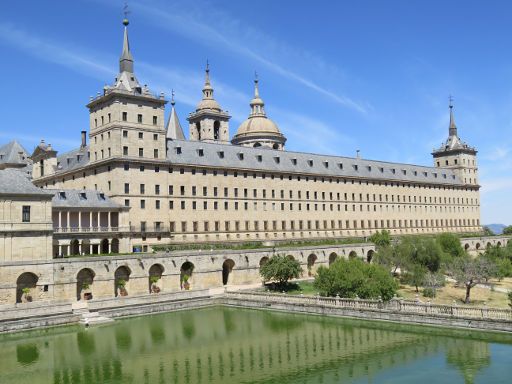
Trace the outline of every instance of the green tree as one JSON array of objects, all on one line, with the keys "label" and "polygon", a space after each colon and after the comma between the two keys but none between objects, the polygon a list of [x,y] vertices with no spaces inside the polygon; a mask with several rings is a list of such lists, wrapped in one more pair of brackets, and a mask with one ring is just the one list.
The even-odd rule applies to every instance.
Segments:
[{"label": "green tree", "polygon": [[502,233],[505,235],[512,235],[512,225],[510,225],[504,228]]},{"label": "green tree", "polygon": [[352,298],[357,296],[364,299],[375,299],[380,297],[384,300],[390,300],[395,294],[398,288],[398,284],[386,269],[379,265],[366,263],[358,259],[347,260],[343,259],[339,259],[328,267],[322,266],[318,268],[316,277],[314,283],[315,288],[317,288],[322,296],[336,296]]},{"label": "green tree", "polygon": [[379,248],[386,247],[391,245],[391,237],[390,232],[386,230],[382,230],[381,232],[378,231],[370,236],[369,239],[370,242],[374,243],[378,251]]},{"label": "green tree", "polygon": [[464,255],[465,252],[461,245],[459,237],[452,233],[444,233],[437,235],[436,240],[439,244],[444,252],[453,258],[454,257],[458,257]]},{"label": "green tree", "polygon": [[469,305],[470,301],[470,297],[471,289],[478,284],[486,283],[492,276],[493,278],[496,274],[496,267],[489,258],[484,257],[472,258],[468,256],[454,259],[449,268],[450,272],[458,283],[464,285],[466,292],[464,302]]},{"label": "green tree", "polygon": [[403,281],[407,284],[415,287],[416,292],[419,292],[419,286],[423,286],[426,276],[429,271],[425,266],[418,264],[414,264],[403,274]]},{"label": "green tree", "polygon": [[303,274],[303,270],[298,261],[290,257],[283,255],[273,255],[260,269],[260,274],[265,282],[274,281],[276,282],[279,289],[281,289],[285,287],[290,279],[294,278],[298,278]]},{"label": "green tree", "polygon": [[495,235],[493,231],[487,226],[483,226],[482,229],[483,235],[486,236],[493,236]]}]

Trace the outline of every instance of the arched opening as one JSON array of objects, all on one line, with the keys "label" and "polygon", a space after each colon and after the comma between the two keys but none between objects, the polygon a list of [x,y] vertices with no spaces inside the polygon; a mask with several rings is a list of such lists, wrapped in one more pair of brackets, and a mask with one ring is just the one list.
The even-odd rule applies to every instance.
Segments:
[{"label": "arched opening", "polygon": [[335,252],[332,252],[329,256],[328,263],[329,261],[329,265],[333,264],[336,260],[338,256]]},{"label": "arched opening", "polygon": [[224,261],[222,267],[222,281],[223,285],[227,285],[228,284],[229,276],[231,273],[235,265],[234,261],[232,259],[228,259]]},{"label": "arched opening", "polygon": [[315,254],[311,254],[308,256],[307,263],[308,276],[313,276],[313,268],[315,263],[317,259],[317,257]]},{"label": "arched opening", "polygon": [[100,253],[104,254],[108,254],[109,252],[109,243],[108,239],[102,239],[100,245]]},{"label": "arched opening", "polygon": [[87,255],[91,253],[90,250],[90,240],[86,239],[83,240],[81,245],[82,249],[82,254]]},{"label": "arched opening", "polygon": [[35,289],[38,281],[38,277],[34,274],[30,272],[25,272],[20,275],[17,280],[16,285],[16,303],[27,302],[32,302],[34,299]]},{"label": "arched opening", "polygon": [[372,260],[374,255],[374,250],[369,250],[367,253],[367,257],[366,259],[368,263],[371,263]]},{"label": "arched opening", "polygon": [[198,140],[201,140],[201,127],[199,122],[196,122],[195,127]]},{"label": "arched opening", "polygon": [[84,268],[78,272],[77,277],[77,300],[85,299],[83,300],[89,300],[93,298],[92,293],[92,287],[95,274],[92,270],[88,268]]},{"label": "arched opening", "polygon": [[163,266],[159,264],[155,264],[150,267],[149,272],[149,293],[157,293],[161,292],[162,288],[162,277],[164,270]]},{"label": "arched opening", "polygon": [[295,260],[294,256],[290,255],[287,255],[287,258],[291,260]]},{"label": "arched opening", "polygon": [[486,245],[486,249],[488,249],[492,247],[492,245],[489,241]]},{"label": "arched opening", "polygon": [[255,142],[253,146],[254,148],[261,147],[261,143],[257,142],[256,143]]},{"label": "arched opening", "polygon": [[77,239],[73,239],[70,243],[70,255],[79,255],[80,253],[80,245],[78,240]]},{"label": "arched opening", "polygon": [[464,247],[465,251],[467,252],[468,251],[470,247],[469,243],[466,243]]},{"label": "arched opening", "polygon": [[501,242],[498,241],[496,245],[497,247],[501,247],[502,243],[501,245]]},{"label": "arched opening", "polygon": [[481,246],[480,243],[477,243],[475,247],[477,251],[479,250]]},{"label": "arched opening", "polygon": [[214,124],[214,132],[213,130],[214,136],[214,140],[219,140],[220,138],[220,123],[219,121],[215,121]]},{"label": "arched opening", "polygon": [[351,259],[355,259],[357,257],[357,253],[355,251],[351,251],[348,256],[350,260]]},{"label": "arched opening", "polygon": [[189,290],[191,285],[191,279],[193,275],[194,268],[194,264],[188,261],[185,261],[187,262],[183,263],[180,269],[180,288],[182,289]]},{"label": "arched opening", "polygon": [[265,256],[266,257],[263,257],[260,259],[259,266],[261,270],[261,267],[265,265],[269,260],[269,258]]},{"label": "arched opening", "polygon": [[128,287],[129,279],[131,272],[129,268],[125,266],[120,266],[115,272],[115,287],[114,285],[115,292],[115,296],[128,296]]},{"label": "arched opening", "polygon": [[111,240],[111,248],[110,252],[113,253],[119,253],[119,243],[120,243],[119,239],[115,238]]},{"label": "arched opening", "polygon": [[276,144],[273,144],[272,148],[275,150],[279,149],[279,144],[275,143]]}]

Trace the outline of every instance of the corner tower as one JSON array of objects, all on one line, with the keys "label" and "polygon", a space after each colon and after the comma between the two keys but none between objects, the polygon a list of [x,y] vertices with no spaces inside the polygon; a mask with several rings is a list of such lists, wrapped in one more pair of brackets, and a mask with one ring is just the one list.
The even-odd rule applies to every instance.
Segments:
[{"label": "corner tower", "polygon": [[213,95],[214,91],[210,83],[209,66],[207,61],[205,73],[205,84],[203,88],[203,98],[198,104],[195,112],[190,113],[187,119],[189,122],[189,140],[196,141],[223,142],[229,142],[229,120],[231,116],[225,111],[223,111]]},{"label": "corner tower", "polygon": [[277,125],[271,120],[267,116],[264,109],[264,103],[259,94],[259,87],[257,75],[254,81],[254,98],[250,101],[251,112],[248,118],[241,124],[232,140],[232,144],[251,147],[265,147],[279,150],[283,150],[286,139],[279,129]]},{"label": "corner tower", "polygon": [[166,102],[162,93],[158,96],[154,95],[146,85],[141,86],[134,73],[134,62],[129,43],[128,34],[129,20],[123,19],[124,31],[122,53],[119,62],[119,72],[113,84],[103,88],[103,93],[91,98],[88,106],[90,113],[90,141],[89,154],[91,163],[112,157],[142,158],[163,160],[166,156],[165,140],[166,132],[164,126],[164,110]]},{"label": "corner tower", "polygon": [[457,173],[461,181],[467,185],[474,185],[478,186],[478,169],[476,156],[477,152],[475,148],[470,146],[461,140],[458,136],[457,128],[454,117],[452,100],[450,97],[449,109],[450,113],[449,132],[449,136],[445,143],[439,148],[433,151],[434,166],[441,168],[451,168]]}]

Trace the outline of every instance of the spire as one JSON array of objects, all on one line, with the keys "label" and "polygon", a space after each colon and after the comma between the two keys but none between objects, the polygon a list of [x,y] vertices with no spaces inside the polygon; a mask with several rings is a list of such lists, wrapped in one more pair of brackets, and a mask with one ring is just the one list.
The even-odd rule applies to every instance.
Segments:
[{"label": "spire", "polygon": [[171,112],[168,120],[166,126],[166,138],[173,140],[185,140],[184,134],[179,119],[175,110],[174,89],[171,92]]},{"label": "spire", "polygon": [[[128,29],[129,21],[126,17],[123,20],[124,30],[124,34],[122,54],[120,58],[120,73],[125,72],[133,73],[133,58],[130,51],[128,35]],[[125,17],[127,12],[125,10]]]},{"label": "spire", "polygon": [[449,101],[450,117],[449,130],[449,136],[457,136],[457,129],[454,118],[453,109],[453,99],[451,95],[449,98]]},{"label": "spire", "polygon": [[251,108],[251,112],[249,117],[258,116],[266,117],[266,115],[264,109],[264,103],[262,99],[260,98],[259,93],[259,82],[257,73],[255,71],[254,88],[254,97],[251,101],[250,104]]},{"label": "spire", "polygon": [[208,59],[206,63],[205,76],[205,84],[202,91],[203,91],[203,100],[206,99],[213,99],[213,89],[211,86],[209,72],[209,64]]}]

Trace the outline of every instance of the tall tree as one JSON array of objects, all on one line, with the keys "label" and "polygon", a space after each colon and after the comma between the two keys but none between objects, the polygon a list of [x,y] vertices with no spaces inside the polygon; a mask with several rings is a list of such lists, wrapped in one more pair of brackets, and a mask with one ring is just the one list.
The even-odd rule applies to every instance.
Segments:
[{"label": "tall tree", "polygon": [[450,266],[450,272],[459,284],[463,284],[466,290],[464,302],[469,305],[470,299],[471,289],[477,285],[487,282],[490,278],[495,276],[496,272],[496,267],[488,258],[480,257],[474,259],[470,257],[461,257],[453,260]]},{"label": "tall tree", "polygon": [[303,274],[303,270],[299,262],[291,257],[283,255],[274,255],[264,264],[260,267],[260,274],[265,282],[272,281],[277,282],[278,287],[281,288],[285,287],[289,280],[293,278],[298,278]]}]

